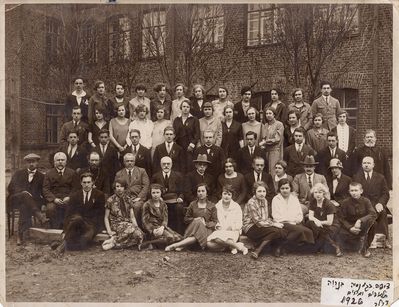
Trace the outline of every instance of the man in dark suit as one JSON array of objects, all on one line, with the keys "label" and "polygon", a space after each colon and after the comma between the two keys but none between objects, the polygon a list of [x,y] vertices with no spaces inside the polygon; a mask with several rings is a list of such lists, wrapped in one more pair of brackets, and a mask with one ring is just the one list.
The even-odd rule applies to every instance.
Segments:
[{"label": "man in dark suit", "polygon": [[139,130],[135,129],[132,129],[129,133],[129,135],[132,145],[129,146],[123,151],[121,156],[124,157],[126,153],[131,153],[135,155],[135,165],[138,167],[142,168],[146,171],[149,178],[151,178],[152,172],[151,153],[149,149],[140,144],[141,135]]},{"label": "man in dark suit", "polygon": [[[121,169],[121,165],[118,156],[118,151],[110,141],[109,131],[106,129],[101,129],[99,133],[99,144],[92,152],[97,152],[100,156],[101,163],[100,164],[100,171],[105,177],[106,182],[104,183],[105,187],[111,188],[114,181],[116,172]],[[108,193],[104,190],[100,189],[106,194]]]},{"label": "man in dark suit", "polygon": [[305,138],[305,131],[303,127],[300,127],[294,130],[294,138],[295,144],[289,146],[285,148],[283,157],[284,156],[283,160],[287,162],[287,168],[286,173],[294,177],[296,175],[304,172],[304,170],[302,162],[304,161],[305,157],[310,155],[314,156],[316,153],[311,147],[304,142]]},{"label": "man in dark suit", "polygon": [[80,175],[86,173],[90,173],[93,175],[93,179],[94,185],[93,187],[103,192],[106,196],[106,198],[111,195],[111,189],[110,180],[106,177],[109,177],[107,175],[103,173],[101,166],[102,160],[101,162],[100,154],[94,151],[89,154],[88,158],[88,162],[89,166],[80,170],[78,173],[80,177]]},{"label": "man in dark suit", "polygon": [[46,205],[46,213],[50,220],[50,224],[52,228],[58,229],[62,228],[65,216],[65,212],[70,200],[70,194],[79,188],[79,179],[75,171],[66,167],[67,157],[65,153],[61,152],[57,152],[54,156],[54,168],[50,169],[45,175],[43,183],[43,195],[47,204]]},{"label": "man in dark suit", "polygon": [[79,145],[79,138],[78,134],[75,130],[71,130],[68,134],[67,143],[60,146],[57,152],[64,152],[67,156],[67,167],[72,169],[78,172],[83,168],[88,167],[87,160],[87,152],[85,148],[81,145]]},{"label": "man in dark suit", "polygon": [[214,132],[210,130],[203,131],[204,144],[195,150],[195,156],[203,154],[207,155],[207,159],[210,163],[207,168],[206,172],[212,176],[212,177],[217,178],[223,171],[223,165],[225,158],[224,152],[222,148],[214,144]]},{"label": "man in dark suit", "polygon": [[67,122],[62,125],[59,138],[60,140],[60,145],[64,145],[67,144],[68,135],[70,131],[76,131],[78,135],[79,139],[79,143],[78,144],[83,146],[87,149],[89,147],[88,142],[88,124],[81,120],[82,116],[82,112],[80,106],[75,106],[72,110],[72,120]]},{"label": "man in dark suit", "polygon": [[80,107],[82,114],[82,121],[88,123],[88,103],[90,98],[84,90],[84,79],[80,77],[76,77],[73,81],[74,86],[74,90],[71,95],[68,95],[65,102],[65,110],[64,108],[65,115],[65,119],[68,121],[72,120],[71,116],[73,107]]},{"label": "man in dark suit", "polygon": [[[147,198],[150,182],[147,173],[144,169],[139,167],[135,165],[135,160],[136,156],[132,153],[126,153],[123,158],[125,167],[116,173],[115,179],[120,179],[124,180],[128,182],[128,186],[127,190],[134,198],[133,203],[133,207],[135,216],[140,217],[142,212],[143,205]],[[139,227],[141,226],[141,219],[137,219]]]},{"label": "man in dark suit", "polygon": [[158,172],[152,176],[152,183],[156,183],[161,185],[166,189],[162,197],[168,207],[168,223],[170,227],[181,234],[185,233],[184,232],[184,224],[183,220],[184,216],[184,192],[183,179],[181,174],[172,170],[172,159],[167,156],[162,158],[160,163],[162,171]]},{"label": "man in dark suit", "polygon": [[343,166],[341,161],[337,158],[333,158],[330,162],[329,168],[330,172],[326,177],[328,187],[330,192],[332,202],[335,206],[339,207],[342,201],[350,196],[349,191],[349,186],[352,181],[351,178],[342,173]]},{"label": "man in dark suit", "polygon": [[181,146],[174,142],[175,136],[175,132],[174,128],[170,126],[164,129],[164,134],[165,142],[157,146],[155,149],[153,157],[153,173],[157,172],[161,170],[160,165],[160,161],[162,157],[169,156],[172,160],[172,168],[174,171],[183,172],[183,150]]},{"label": "man in dark suit", "polygon": [[80,182],[82,188],[72,194],[71,195],[63,227],[64,233],[63,241],[56,251],[62,253],[65,250],[78,250],[85,249],[90,242],[100,230],[104,219],[105,195],[99,190],[94,188],[94,181],[91,173],[84,173],[80,175]]},{"label": "man in dark suit", "polygon": [[[259,109],[256,105],[251,103],[252,91],[250,86],[244,86],[241,88],[241,92],[242,100],[234,105],[234,120],[242,124],[243,123],[248,121],[247,112],[249,108],[249,107],[253,107],[257,110],[259,111]],[[257,119],[259,122],[259,115],[257,115]]]},{"label": "man in dark suit", "polygon": [[38,165],[40,158],[40,156],[36,154],[32,153],[25,156],[24,160],[26,163],[26,168],[16,171],[12,177],[8,186],[7,209],[7,213],[10,214],[10,211],[19,207],[18,233],[17,240],[17,245],[22,245],[24,238],[24,232],[31,227],[31,217],[34,216],[41,223],[47,226],[48,219],[40,213],[42,204],[44,206],[44,200],[42,194],[44,175],[38,171]]},{"label": "man in dark suit", "polygon": [[244,176],[247,186],[247,190],[248,192],[246,200],[247,202],[254,194],[253,187],[255,182],[261,181],[265,183],[267,188],[266,194],[266,198],[269,206],[269,212],[271,212],[271,203],[273,198],[276,194],[275,192],[273,180],[270,174],[264,171],[265,166],[265,162],[264,158],[260,157],[254,157],[252,165],[253,171],[248,173]]},{"label": "man in dark suit", "polygon": [[377,140],[376,136],[376,132],[370,129],[365,131],[364,145],[357,148],[353,154],[354,158],[354,163],[355,169],[354,174],[361,170],[363,158],[367,156],[373,157],[375,165],[374,166],[374,170],[384,176],[387,183],[389,189],[392,189],[392,175],[390,166],[388,160],[388,158],[384,150],[381,146],[376,145]]},{"label": "man in dark suit", "polygon": [[201,183],[205,183],[208,187],[208,199],[215,203],[219,200],[216,197],[216,178],[206,173],[206,169],[210,163],[207,158],[207,155],[203,154],[199,154],[193,162],[196,169],[192,171],[185,175],[184,180],[184,184],[185,200],[188,205],[197,198],[197,186]]},{"label": "man in dark suit", "polygon": [[[262,157],[267,162],[266,155],[263,149],[256,145],[257,133],[252,131],[248,131],[245,136],[247,145],[239,150],[238,155],[237,154],[238,159],[237,163],[239,171],[243,174],[248,174],[246,173],[252,172],[252,163],[254,157]],[[266,168],[266,172],[268,171]],[[268,163],[265,164],[268,165]]]},{"label": "man in dark suit", "polygon": [[[337,137],[333,132],[329,132],[327,135],[328,146],[323,149],[317,154],[316,159],[319,163],[318,167],[316,169],[317,172],[325,176],[329,175],[329,170],[330,160],[334,158],[339,159],[343,165],[346,159],[346,155],[344,151],[343,151],[337,147],[338,142]],[[350,174],[345,168],[343,171],[346,174]]]},{"label": "man in dark suit", "polygon": [[388,229],[388,221],[387,214],[390,214],[387,204],[389,199],[389,192],[387,184],[385,179],[383,175],[373,170],[375,165],[373,157],[367,156],[362,159],[362,170],[357,173],[353,176],[353,181],[360,183],[363,187],[363,196],[369,199],[377,213],[376,225],[375,226],[375,232],[385,235],[385,246],[389,248],[391,247],[388,241],[389,236]]}]

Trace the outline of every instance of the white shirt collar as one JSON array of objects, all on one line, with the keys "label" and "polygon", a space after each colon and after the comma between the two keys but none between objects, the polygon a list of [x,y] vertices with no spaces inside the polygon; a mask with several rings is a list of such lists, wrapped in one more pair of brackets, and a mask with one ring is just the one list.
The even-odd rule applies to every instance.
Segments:
[{"label": "white shirt collar", "polygon": [[76,90],[72,92],[72,95],[77,97],[81,97],[86,96],[86,93],[83,89],[82,91],[79,95],[76,91]]}]

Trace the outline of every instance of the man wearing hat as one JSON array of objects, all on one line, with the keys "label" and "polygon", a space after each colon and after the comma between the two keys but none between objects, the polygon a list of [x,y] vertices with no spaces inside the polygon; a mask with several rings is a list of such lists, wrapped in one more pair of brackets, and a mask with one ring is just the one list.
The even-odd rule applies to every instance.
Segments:
[{"label": "man wearing hat", "polygon": [[18,245],[22,244],[23,240],[24,232],[31,227],[31,218],[32,216],[36,217],[39,222],[47,227],[48,220],[44,215],[40,213],[41,207],[44,203],[44,200],[42,194],[44,175],[37,170],[40,156],[31,152],[23,158],[26,163],[26,168],[19,170],[13,175],[8,187],[7,207],[9,213],[11,209],[19,208],[18,234],[17,241]]},{"label": "man wearing hat", "polygon": [[212,131],[214,135],[214,141],[215,145],[220,147],[222,142],[222,126],[221,122],[219,118],[213,115],[214,111],[214,110],[213,106],[211,102],[205,102],[203,105],[203,109],[204,117],[200,118],[199,120],[201,136],[200,138],[199,145],[203,145],[205,144],[204,133],[206,131]]},{"label": "man wearing hat", "polygon": [[[303,165],[305,171],[302,173],[295,176],[292,184],[293,188],[293,191],[297,194],[302,207],[303,213],[307,214],[309,210],[309,203],[312,198],[311,192],[310,191],[313,186],[317,183],[323,183],[328,189],[326,178],[322,175],[315,173],[315,166],[319,163],[315,161],[314,156],[309,155],[304,158],[304,161],[300,163]],[[330,199],[330,195],[327,195],[327,198]]]},{"label": "man wearing hat", "polygon": [[349,186],[352,181],[350,177],[342,173],[343,165],[341,161],[337,158],[333,158],[330,162],[329,167],[330,172],[326,177],[328,187],[331,195],[331,199],[332,203],[336,206],[340,206],[341,202],[346,198],[350,197],[349,190]]},{"label": "man wearing hat", "polygon": [[[255,107],[258,111],[258,108],[250,102],[252,95],[252,91],[250,86],[244,86],[241,88],[241,92],[242,100],[234,105],[234,119],[241,124],[248,121],[247,112],[250,107]],[[259,116],[257,116],[257,120],[259,121]]]},{"label": "man wearing hat", "polygon": [[185,198],[188,205],[197,198],[197,188],[198,184],[202,183],[206,183],[208,187],[208,199],[215,202],[217,201],[216,197],[214,196],[216,187],[216,177],[209,174],[206,171],[211,162],[207,158],[207,154],[198,154],[196,159],[192,161],[194,162],[195,169],[187,174],[184,179],[184,184]]}]

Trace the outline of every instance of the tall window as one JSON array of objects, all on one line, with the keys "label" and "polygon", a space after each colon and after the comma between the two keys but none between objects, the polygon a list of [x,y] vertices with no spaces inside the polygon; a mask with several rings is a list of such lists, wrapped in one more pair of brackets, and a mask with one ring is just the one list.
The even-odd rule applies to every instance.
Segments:
[{"label": "tall window", "polygon": [[281,8],[274,4],[248,4],[248,13],[247,36],[247,45],[252,46],[263,45],[276,43],[277,20],[281,12]]},{"label": "tall window", "polygon": [[89,26],[84,26],[82,29],[82,40],[80,48],[80,59],[86,63],[97,63],[98,59],[98,49],[97,32],[97,28],[93,25],[87,25]]},{"label": "tall window", "polygon": [[55,62],[57,60],[61,50],[62,46],[61,34],[62,32],[62,25],[60,21],[54,18],[50,17],[46,17],[46,57],[48,62],[51,63]]},{"label": "tall window", "polygon": [[194,8],[193,15],[193,32],[192,34],[194,43],[196,41],[198,46],[202,45],[207,44],[212,46],[216,48],[223,48],[224,36],[224,16],[223,7],[220,5],[202,5]]},{"label": "tall window", "polygon": [[321,18],[323,22],[328,23],[331,33],[341,32],[344,31],[350,34],[359,34],[359,6],[356,4],[325,4],[321,5],[315,6],[314,15],[317,18]]},{"label": "tall window", "polygon": [[111,18],[108,22],[108,58],[110,63],[114,62],[121,61],[129,59],[131,52],[131,22],[129,18],[125,16],[116,16]]},{"label": "tall window", "polygon": [[49,144],[54,144],[58,143],[58,135],[61,128],[64,104],[52,104],[50,105],[46,105],[46,142]]},{"label": "tall window", "polygon": [[347,121],[348,125],[352,126],[356,128],[357,122],[358,103],[359,99],[359,93],[357,89],[345,88],[339,88],[334,90],[332,94],[332,95],[340,101],[341,108],[347,111],[348,115]]},{"label": "tall window", "polygon": [[142,22],[142,54],[144,58],[151,57],[155,57],[164,55],[165,50],[166,36],[166,11],[162,10],[156,10],[144,14]]}]

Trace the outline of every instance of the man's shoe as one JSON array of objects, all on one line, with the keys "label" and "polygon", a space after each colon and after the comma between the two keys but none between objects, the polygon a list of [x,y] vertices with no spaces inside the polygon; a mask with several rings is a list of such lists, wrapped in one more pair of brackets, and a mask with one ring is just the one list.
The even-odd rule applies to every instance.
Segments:
[{"label": "man's shoe", "polygon": [[55,252],[58,254],[63,254],[65,252],[66,248],[66,246],[65,241],[61,241],[63,242],[56,248]]},{"label": "man's shoe", "polygon": [[362,253],[363,257],[368,258],[370,258],[371,254],[369,250],[367,249],[365,249]]},{"label": "man's shoe", "polygon": [[57,249],[58,246],[60,246],[61,242],[57,241],[52,241],[50,244],[51,249],[53,250]]}]

